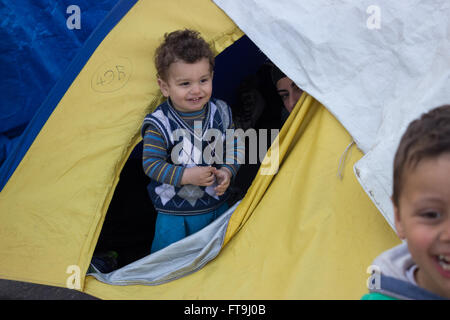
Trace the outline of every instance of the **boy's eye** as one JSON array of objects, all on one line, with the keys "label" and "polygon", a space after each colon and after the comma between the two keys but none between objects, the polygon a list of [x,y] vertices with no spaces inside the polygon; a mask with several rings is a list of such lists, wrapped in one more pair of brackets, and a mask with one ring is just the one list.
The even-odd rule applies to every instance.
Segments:
[{"label": "boy's eye", "polygon": [[183,82],[179,84],[182,86],[188,86],[189,84],[189,82]]},{"label": "boy's eye", "polygon": [[428,211],[421,213],[420,216],[426,219],[438,219],[440,217],[440,213],[436,211]]}]

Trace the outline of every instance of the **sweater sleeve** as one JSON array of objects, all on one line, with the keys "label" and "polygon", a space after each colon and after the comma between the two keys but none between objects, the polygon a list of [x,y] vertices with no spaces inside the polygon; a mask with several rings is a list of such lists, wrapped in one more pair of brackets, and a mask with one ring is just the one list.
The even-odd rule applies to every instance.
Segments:
[{"label": "sweater sleeve", "polygon": [[162,183],[173,185],[178,187],[181,186],[181,179],[184,171],[184,167],[176,165],[170,164],[167,160],[169,156],[166,143],[162,135],[156,126],[150,124],[145,131],[143,139],[143,167],[145,174],[152,179]]},{"label": "sweater sleeve", "polygon": [[[239,136],[234,135],[232,141],[229,140],[227,136],[226,142],[225,149],[226,150],[223,164],[219,167],[224,167],[228,168],[231,172],[234,178],[238,171],[240,166],[245,160],[245,146],[242,140]],[[234,131],[235,127],[233,122],[231,120],[229,128]],[[232,142],[232,147],[230,147],[230,142]]]}]

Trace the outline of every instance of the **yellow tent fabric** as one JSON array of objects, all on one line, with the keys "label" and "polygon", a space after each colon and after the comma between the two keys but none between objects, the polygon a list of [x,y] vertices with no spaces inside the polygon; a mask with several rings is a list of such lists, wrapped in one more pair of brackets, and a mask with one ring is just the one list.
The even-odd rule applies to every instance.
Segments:
[{"label": "yellow tent fabric", "polygon": [[[85,292],[102,298],[115,299],[358,299],[367,292],[366,281],[369,276],[366,272],[374,257],[383,251],[399,243],[398,238],[361,188],[352,171],[352,166],[363,154],[353,145],[351,151],[343,155],[344,151],[352,139],[335,118],[316,100],[305,93],[280,133],[280,157],[283,161],[276,176],[257,176],[245,197],[232,216],[228,228],[225,245],[218,257],[196,273],[163,285],[153,287],[145,286],[114,287],[97,281],[91,277],[86,278]],[[339,168],[341,157],[346,157],[345,164]]]},{"label": "yellow tent fabric", "polygon": [[[358,299],[365,291],[366,269],[377,254],[399,242],[392,230],[368,198],[354,177],[352,166],[362,155],[354,145],[346,155],[344,151],[352,139],[343,128],[320,103],[305,94],[279,135],[280,169],[275,176],[258,175],[243,201],[231,218],[223,249],[219,256],[196,273],[160,286],[110,286],[85,275],[121,170],[131,151],[140,139],[139,130],[143,117],[159,103],[160,95],[155,80],[152,59],[154,49],[165,32],[185,27],[198,29],[219,53],[241,36],[242,32],[226,15],[210,1],[146,1],[140,0],[109,34],[92,56],[53,113],[0,195],[0,278],[33,282],[65,287],[69,276],[68,267],[79,266],[81,273],[81,290],[100,298],[119,299],[347,299]],[[110,70],[123,76],[114,80],[105,78]],[[345,164],[339,168],[340,159],[344,153]],[[336,176],[341,169],[343,179]]]}]

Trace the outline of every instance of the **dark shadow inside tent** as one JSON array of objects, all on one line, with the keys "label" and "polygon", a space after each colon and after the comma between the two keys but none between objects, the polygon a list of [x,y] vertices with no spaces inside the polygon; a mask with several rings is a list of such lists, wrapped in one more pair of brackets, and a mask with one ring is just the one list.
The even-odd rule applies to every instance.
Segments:
[{"label": "dark shadow inside tent", "polygon": [[[267,139],[266,145],[270,146],[272,135],[261,134],[260,129],[266,129],[266,133],[273,129],[281,129],[281,112],[283,105],[271,80],[269,60],[248,37],[244,36],[217,56],[213,84],[213,96],[227,102],[232,109],[235,126],[244,130],[252,130],[257,133],[258,145],[260,139]],[[101,233],[95,250],[93,259],[99,258],[98,263],[104,263],[104,272],[108,272],[115,268],[119,268],[146,256],[150,253],[156,218],[156,212],[148,196],[146,187],[149,181],[142,168],[142,142],[136,146],[121,172],[120,179],[107,212]],[[243,198],[256,175],[262,159],[249,156],[250,145],[255,142],[246,137],[246,163],[242,164],[231,188],[232,194],[229,200],[230,205]],[[112,252],[118,256],[115,260],[111,258]]]}]

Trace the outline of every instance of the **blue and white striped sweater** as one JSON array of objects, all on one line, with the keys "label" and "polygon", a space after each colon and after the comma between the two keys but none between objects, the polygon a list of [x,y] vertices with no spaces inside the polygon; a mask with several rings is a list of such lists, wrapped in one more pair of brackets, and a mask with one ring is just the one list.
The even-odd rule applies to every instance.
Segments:
[{"label": "blue and white striped sweater", "polygon": [[[144,146],[143,165],[145,173],[152,179],[148,187],[149,194],[157,211],[181,215],[187,215],[198,214],[212,210],[222,204],[228,196],[228,192],[219,197],[214,192],[215,185],[208,187],[189,185],[181,186],[181,179],[185,168],[195,165],[207,165],[202,157],[198,160],[193,155],[201,147],[200,154],[211,142],[203,139],[208,130],[214,129],[221,133],[223,144],[227,129],[234,129],[231,112],[227,104],[220,100],[212,99],[203,110],[193,113],[186,114],[177,112],[167,101],[156,108],[154,112],[146,116],[142,128],[142,133],[144,140]],[[226,166],[235,175],[239,167],[238,157],[243,155],[236,141],[232,155],[226,155],[223,159],[232,163],[213,165],[219,167]],[[183,129],[189,138],[176,139],[174,132]],[[172,154],[176,145],[183,146],[182,150],[183,156],[178,156],[175,152],[175,160]],[[193,121],[203,118],[202,128],[194,128]],[[197,135],[197,145],[193,138]]]}]

